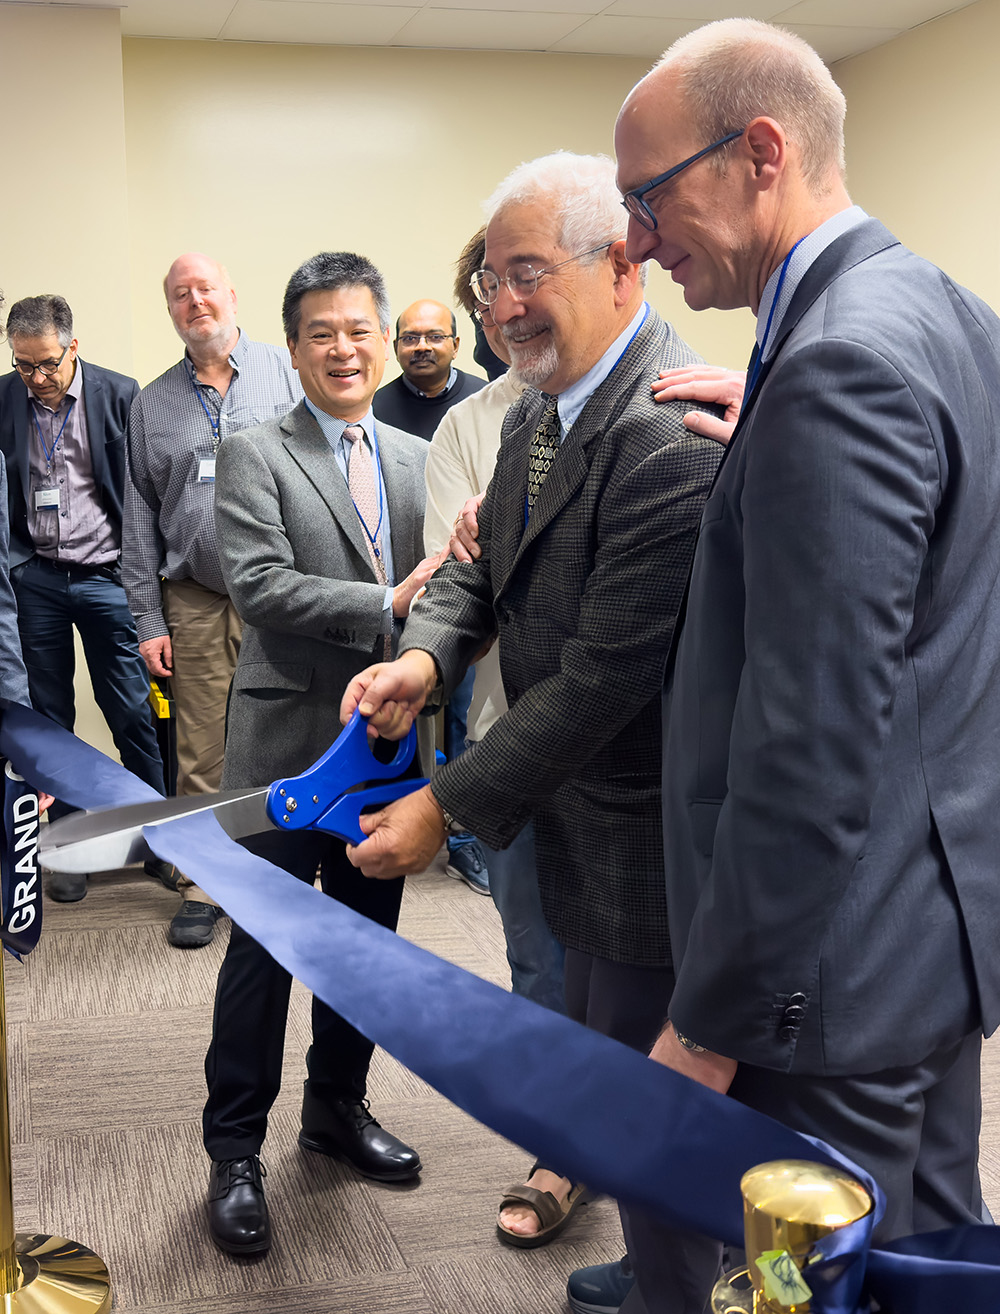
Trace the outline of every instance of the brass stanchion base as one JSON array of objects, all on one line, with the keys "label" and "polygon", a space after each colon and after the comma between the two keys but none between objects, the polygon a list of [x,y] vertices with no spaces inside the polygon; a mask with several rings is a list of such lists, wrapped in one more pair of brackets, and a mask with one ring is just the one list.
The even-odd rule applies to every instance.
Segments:
[{"label": "brass stanchion base", "polygon": [[753,1314],[762,1307],[757,1302],[748,1268],[729,1270],[717,1283],[712,1293],[711,1304],[712,1314]]},{"label": "brass stanchion base", "polygon": [[15,1248],[21,1279],[17,1290],[9,1294],[0,1294],[4,1314],[102,1314],[111,1309],[112,1292],[109,1272],[100,1257],[87,1248],[64,1238],[42,1234],[17,1234]]}]

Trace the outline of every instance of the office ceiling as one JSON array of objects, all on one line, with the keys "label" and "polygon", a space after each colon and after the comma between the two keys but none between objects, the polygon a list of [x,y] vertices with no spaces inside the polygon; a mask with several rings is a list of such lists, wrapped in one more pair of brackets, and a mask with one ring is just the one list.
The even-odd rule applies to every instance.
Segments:
[{"label": "office ceiling", "polygon": [[[501,51],[537,51],[655,57],[677,37],[707,21],[733,15],[723,0],[411,0],[218,0],[57,0],[58,7],[120,8],[123,34],[134,37]],[[964,6],[947,0],[874,0],[747,0],[735,13],[779,22],[804,36],[829,63],[881,45],[907,30]],[[4,3],[50,4],[50,0],[0,0]]]}]

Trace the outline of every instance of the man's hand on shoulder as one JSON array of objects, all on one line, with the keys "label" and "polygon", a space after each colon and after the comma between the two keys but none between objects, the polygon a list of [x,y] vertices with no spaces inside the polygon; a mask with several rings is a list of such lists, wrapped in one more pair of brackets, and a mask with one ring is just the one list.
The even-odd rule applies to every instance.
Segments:
[{"label": "man's hand on shoulder", "polygon": [[405,736],[438,681],[437,667],[430,653],[415,649],[405,653],[393,662],[376,664],[361,672],[348,686],[341,704],[341,720],[345,725],[358,707],[369,723],[369,734],[377,734],[384,738],[397,740]]},{"label": "man's hand on shoulder", "polygon": [[658,402],[679,401],[692,401],[725,406],[725,415],[721,419],[701,411],[688,412],[683,418],[683,423],[692,432],[725,445],[729,442],[740,412],[746,383],[746,373],[705,365],[694,365],[660,372],[660,376],[652,385],[654,400]]},{"label": "man's hand on shoulder", "polygon": [[370,837],[359,846],[347,845],[348,859],[367,876],[379,879],[388,879],[423,871],[430,863],[444,842],[446,829],[443,812],[427,785],[377,812],[362,815],[360,819],[361,828]]},{"label": "man's hand on shoulder", "polygon": [[737,1061],[699,1047],[690,1047],[682,1043],[672,1024],[668,1022],[653,1047],[650,1057],[668,1067],[723,1094],[727,1092],[735,1075],[737,1067]]},{"label": "man's hand on shoulder", "polygon": [[467,500],[455,521],[448,547],[450,552],[459,562],[471,562],[481,557],[481,549],[477,542],[479,530],[478,523],[478,511],[485,494],[485,490]]},{"label": "man's hand on shoulder", "polygon": [[172,675],[172,645],[169,636],[159,636],[152,639],[144,641],[139,644],[139,651],[145,663],[150,674],[154,677],[168,677]]}]

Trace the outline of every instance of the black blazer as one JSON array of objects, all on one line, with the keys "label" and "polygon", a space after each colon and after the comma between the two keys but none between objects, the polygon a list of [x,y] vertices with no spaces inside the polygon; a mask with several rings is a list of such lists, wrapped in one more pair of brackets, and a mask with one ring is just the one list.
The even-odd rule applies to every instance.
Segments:
[{"label": "black blazer", "polygon": [[479,514],[481,557],[474,565],[448,561],[429,583],[427,596],[412,610],[401,647],[429,650],[451,688],[486,635],[498,630],[500,663],[509,709],[485,737],[435,775],[434,792],[448,810],[493,847],[505,847],[534,814],[539,885],[546,919],[562,944],[615,961],[654,967],[670,962],[662,862],[659,694],[675,619],[686,581],[702,506],[722,452],[718,445],[685,430],[681,418],[689,407],[655,403],[650,387],[659,370],[700,360],[652,310],[617,366],[590,398],[570,431],[534,506],[527,530],[524,525],[528,454],[545,402],[532,388],[506,414],[497,465]]},{"label": "black blazer", "polygon": [[1000,1017],[1000,902],[997,896],[1000,826],[1000,322],[988,307],[869,220],[839,237],[818,259],[795,291],[772,361],[745,409],[704,512],[686,612],[676,650],[664,780],[668,899],[679,976],[670,1015],[680,1030],[711,1049],[756,1066],[813,1075],[859,1074],[915,1064],[982,1025],[990,1032]]},{"label": "black blazer", "polygon": [[[87,363],[78,357],[78,367],[83,370],[84,402],[94,478],[102,504],[120,543],[125,469],[125,436],[130,406],[139,389],[136,380],[107,369]],[[29,444],[33,431],[29,414],[29,393],[21,377],[14,371],[0,378],[0,445],[7,467],[10,540],[10,566],[17,566],[35,554],[28,527],[27,511],[29,495]]]}]

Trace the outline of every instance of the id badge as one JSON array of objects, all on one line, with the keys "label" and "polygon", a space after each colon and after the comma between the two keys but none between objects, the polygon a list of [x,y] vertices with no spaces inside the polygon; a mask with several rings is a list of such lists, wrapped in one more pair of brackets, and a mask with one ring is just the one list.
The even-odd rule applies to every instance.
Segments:
[{"label": "id badge", "polygon": [[35,510],[51,509],[58,510],[60,505],[60,490],[57,488],[40,488],[35,491],[34,499]]},{"label": "id badge", "polygon": [[202,458],[199,462],[197,480],[199,483],[208,482],[214,482],[215,478],[216,459],[214,458]]}]

